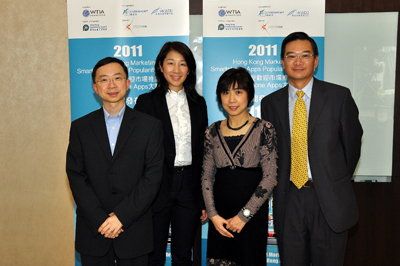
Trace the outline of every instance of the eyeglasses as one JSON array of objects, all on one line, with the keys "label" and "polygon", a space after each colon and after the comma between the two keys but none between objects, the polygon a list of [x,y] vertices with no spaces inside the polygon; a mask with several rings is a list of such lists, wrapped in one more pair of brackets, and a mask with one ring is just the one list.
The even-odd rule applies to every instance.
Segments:
[{"label": "eyeglasses", "polygon": [[122,84],[123,81],[127,79],[121,76],[117,76],[115,77],[103,77],[99,79],[96,83],[102,86],[104,86],[110,84],[112,82],[117,85]]},{"label": "eyeglasses", "polygon": [[302,52],[304,53],[289,53],[284,56],[284,58],[288,61],[296,61],[294,60],[298,59],[302,61],[308,61],[312,59],[314,55],[312,53],[306,52]]}]

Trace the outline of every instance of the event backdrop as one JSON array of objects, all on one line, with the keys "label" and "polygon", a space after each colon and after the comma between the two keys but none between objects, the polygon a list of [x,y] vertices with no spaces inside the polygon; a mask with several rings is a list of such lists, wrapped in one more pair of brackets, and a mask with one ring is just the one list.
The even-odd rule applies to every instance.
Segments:
[{"label": "event backdrop", "polygon": [[147,92],[154,88],[156,83],[154,75],[154,61],[161,47],[166,41],[177,40],[188,43],[189,30],[189,1],[175,0],[164,1],[158,0],[148,1],[142,0],[128,1],[120,0],[116,1],[98,0],[68,0],[68,23],[70,70],[71,102],[71,115],[73,120],[100,107],[92,89],[91,74],[94,64],[100,59],[107,56],[117,57],[124,61],[129,71],[129,78],[132,82],[127,101],[128,106],[133,107],[137,97],[142,93]]},{"label": "event backdrop", "polygon": [[[154,65],[155,58],[163,42],[175,40],[189,43],[189,4],[187,0],[154,1],[136,0],[115,1],[99,0],[68,0],[68,24],[70,63],[71,116],[73,120],[101,107],[92,89],[91,74],[94,64],[103,57],[112,56],[122,59],[128,67],[130,79],[132,83],[126,103],[133,108],[138,95],[155,88]],[[317,77],[323,80],[324,50],[324,18],[325,2],[321,0],[305,0],[289,3],[283,3],[279,0],[267,1],[253,0],[244,2],[239,0],[220,1],[214,0],[203,0],[203,58],[196,58],[199,66],[203,65],[202,88],[197,88],[202,91],[207,103],[210,123],[225,118],[216,103],[215,89],[218,78],[227,68],[242,66],[250,71],[255,81],[256,93],[251,113],[256,116],[260,116],[259,103],[263,97],[286,84],[286,77],[281,68],[279,55],[281,42],[286,35],[294,31],[305,31],[316,39],[320,52],[320,66],[317,72]],[[272,212],[265,215],[269,222],[269,242],[267,254],[268,265],[279,265],[279,257],[274,237]],[[202,227],[203,264],[205,265],[207,224]],[[167,265],[170,265],[170,254],[168,249],[167,254]],[[80,265],[79,256],[77,256],[76,265]]]}]

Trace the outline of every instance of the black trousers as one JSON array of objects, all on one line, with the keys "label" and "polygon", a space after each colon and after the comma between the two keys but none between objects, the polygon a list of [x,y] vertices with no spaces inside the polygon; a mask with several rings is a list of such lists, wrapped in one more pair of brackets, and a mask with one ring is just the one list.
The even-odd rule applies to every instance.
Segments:
[{"label": "black trousers", "polygon": [[111,247],[109,251],[103,256],[90,256],[81,254],[81,260],[82,266],[147,266],[148,264],[148,254],[141,256],[133,258],[127,259],[121,259],[117,257],[114,251],[114,247]]},{"label": "black trousers", "polygon": [[199,199],[198,197],[199,191],[197,191],[198,187],[192,177],[192,171],[191,167],[185,167],[183,168],[176,168],[174,171],[169,199],[164,208],[153,213],[154,235],[154,249],[150,256],[150,261],[149,265],[156,266],[164,266],[166,258],[166,250],[168,239],[170,225],[171,227],[171,249],[172,265],[193,265],[192,256],[192,251],[196,234],[200,223],[200,218],[201,212]]},{"label": "black trousers", "polygon": [[289,192],[282,235],[280,240],[283,245],[280,247],[281,265],[284,266],[339,266],[343,265],[347,239],[347,231],[339,233],[334,232],[327,223],[321,210],[316,193],[312,183],[309,186],[298,189],[292,184]]}]

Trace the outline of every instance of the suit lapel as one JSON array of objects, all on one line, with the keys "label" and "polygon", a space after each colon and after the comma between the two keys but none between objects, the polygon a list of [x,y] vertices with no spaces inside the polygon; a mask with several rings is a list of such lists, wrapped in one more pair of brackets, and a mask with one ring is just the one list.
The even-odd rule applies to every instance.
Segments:
[{"label": "suit lapel", "polygon": [[[198,115],[199,109],[198,109],[196,104],[193,100],[188,97],[187,98],[187,94],[186,94],[188,105],[190,114],[191,132],[191,145],[192,151],[194,151],[194,147],[195,141],[196,140],[198,136],[197,137],[198,130],[194,127],[199,124],[200,120],[200,116]],[[197,120],[197,124],[196,122]]]},{"label": "suit lapel", "polygon": [[278,113],[279,117],[279,121],[281,121],[283,130],[285,135],[285,139],[291,140],[290,128],[289,121],[289,113],[288,108],[289,110],[288,99],[289,96],[288,91],[288,86],[286,86],[281,92],[278,97],[278,107],[276,107],[280,110]]},{"label": "suit lapel", "polygon": [[92,122],[92,127],[94,134],[95,135],[104,154],[107,159],[110,160],[112,159],[111,151],[108,138],[107,131],[104,118],[104,112],[102,108],[101,108],[94,113],[94,119]]},{"label": "suit lapel", "polygon": [[155,95],[155,105],[156,103],[155,109],[156,109],[160,119],[163,123],[164,127],[164,134],[166,138],[166,143],[168,143],[173,146],[172,147],[174,151],[175,149],[175,141],[173,133],[173,129],[171,120],[168,108],[164,91],[160,90],[158,90]]},{"label": "suit lapel", "polygon": [[113,160],[115,160],[120,152],[124,146],[127,140],[131,134],[134,128],[134,123],[129,122],[134,118],[134,113],[132,109],[127,106],[126,107],[119,131],[115,148],[113,156]]},{"label": "suit lapel", "polygon": [[309,115],[308,136],[310,139],[310,135],[311,136],[317,120],[322,112],[322,110],[325,104],[326,99],[325,98],[325,91],[322,87],[320,81],[314,78],[310,108]]}]

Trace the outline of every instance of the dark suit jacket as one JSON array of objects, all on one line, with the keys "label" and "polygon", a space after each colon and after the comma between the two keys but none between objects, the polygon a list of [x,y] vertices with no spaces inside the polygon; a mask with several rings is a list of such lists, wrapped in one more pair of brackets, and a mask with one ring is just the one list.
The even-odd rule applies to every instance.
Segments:
[{"label": "dark suit jacket", "polygon": [[[171,181],[173,173],[174,161],[176,156],[174,134],[165,95],[165,91],[161,89],[156,89],[148,93],[140,95],[137,100],[134,109],[148,114],[162,121],[164,134],[165,161],[161,188],[154,206],[155,211],[159,210],[164,207],[168,199],[171,186]],[[201,169],[202,169],[204,134],[208,123],[206,103],[203,97],[199,96],[194,99],[190,98],[187,93],[187,99],[189,108],[191,123],[191,136],[192,158],[192,170],[193,186],[191,189],[196,192],[196,197],[198,197],[199,208],[203,206],[203,203],[201,195]]]},{"label": "dark suit jacket", "polygon": [[[348,229],[355,224],[358,218],[358,210],[351,180],[360,155],[361,139],[363,131],[358,118],[358,110],[349,90],[344,87],[318,80],[314,78],[308,122],[308,154],[313,182],[319,203],[324,216],[332,230],[336,232],[341,232]],[[285,213],[285,205],[290,182],[291,139],[288,109],[288,86],[287,86],[265,97],[262,101],[261,106],[262,118],[272,123],[276,129],[278,140],[278,184],[274,192],[274,218],[275,230],[279,239],[279,234],[282,230]]]},{"label": "dark suit jacket", "polygon": [[[100,256],[105,254],[113,243],[116,254],[121,258],[131,258],[151,252],[153,244],[152,218],[150,208],[151,204],[155,197],[161,181],[163,160],[162,127],[160,122],[149,116],[126,107],[113,156],[112,157],[102,108],[72,122],[70,132],[70,139],[67,154],[66,169],[70,185],[76,204],[76,250],[83,254],[94,256]],[[96,231],[112,211],[113,211],[122,223],[124,231],[120,236],[113,240],[105,238]]]}]

